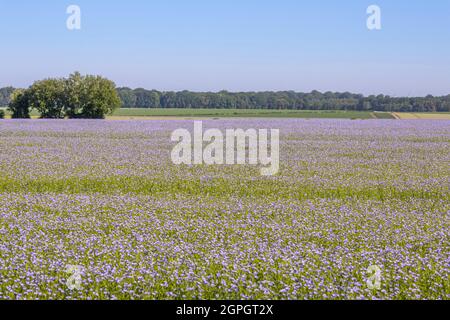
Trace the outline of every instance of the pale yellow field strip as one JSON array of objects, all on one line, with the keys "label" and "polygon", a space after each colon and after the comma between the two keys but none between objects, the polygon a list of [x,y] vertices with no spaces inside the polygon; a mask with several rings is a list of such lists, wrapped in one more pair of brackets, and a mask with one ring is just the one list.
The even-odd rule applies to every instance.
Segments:
[{"label": "pale yellow field strip", "polygon": [[450,114],[446,113],[440,113],[442,114],[434,113],[393,113],[393,114],[396,119],[405,120],[450,120]]}]

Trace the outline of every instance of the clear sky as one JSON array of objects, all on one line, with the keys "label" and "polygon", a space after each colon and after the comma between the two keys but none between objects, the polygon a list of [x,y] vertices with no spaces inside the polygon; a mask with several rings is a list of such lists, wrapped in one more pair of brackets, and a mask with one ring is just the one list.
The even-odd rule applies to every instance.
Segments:
[{"label": "clear sky", "polygon": [[[349,91],[357,93],[418,96],[428,94],[439,95],[450,94],[450,0],[312,0],[308,1],[294,0],[87,0],[0,0],[0,87],[8,85],[23,87],[40,78],[65,76],[76,70],[83,73],[100,74],[114,80],[117,85],[162,90],[218,91],[291,90],[306,92],[316,89],[322,91]],[[382,30],[370,32],[366,26],[366,8],[374,3],[381,8]],[[69,31],[66,27],[66,9],[71,3],[81,7],[81,30]]]}]

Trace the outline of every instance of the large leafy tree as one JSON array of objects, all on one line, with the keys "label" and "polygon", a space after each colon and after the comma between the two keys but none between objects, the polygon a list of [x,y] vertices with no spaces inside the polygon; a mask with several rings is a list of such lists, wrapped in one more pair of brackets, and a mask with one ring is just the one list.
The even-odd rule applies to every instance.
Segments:
[{"label": "large leafy tree", "polygon": [[29,103],[31,108],[37,110],[41,114],[41,118],[60,119],[65,118],[65,111],[66,99],[64,83],[64,79],[46,79],[48,80],[37,81],[28,89]]},{"label": "large leafy tree", "polygon": [[11,100],[8,106],[8,110],[12,113],[12,117],[13,119],[24,118],[30,118],[30,111],[29,92],[28,90],[18,89],[11,94]]},{"label": "large leafy tree", "polygon": [[100,119],[111,113],[116,109],[120,107],[121,102],[116,90],[115,85],[112,81],[99,76],[82,76],[78,73],[74,73],[65,81],[66,87],[66,98],[67,116],[70,118],[87,118]]},{"label": "large leafy tree", "polygon": [[13,118],[29,118],[30,109],[35,109],[40,113],[42,118],[47,118],[60,119],[65,117],[74,118],[89,118],[100,119],[120,107],[121,102],[113,82],[99,76],[82,76],[78,72],[71,75],[66,79],[48,79],[36,82],[29,88],[25,90],[18,90],[13,93],[9,108],[13,114]]}]

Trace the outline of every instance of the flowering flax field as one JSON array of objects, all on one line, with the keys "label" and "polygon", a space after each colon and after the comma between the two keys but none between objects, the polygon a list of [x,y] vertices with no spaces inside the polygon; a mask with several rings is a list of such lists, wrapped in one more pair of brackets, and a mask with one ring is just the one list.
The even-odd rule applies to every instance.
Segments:
[{"label": "flowering flax field", "polygon": [[[280,128],[280,173],[271,177],[260,176],[259,167],[246,165],[224,166],[180,166],[172,164],[169,156],[174,144],[170,140],[170,133],[177,128],[193,128],[193,122],[188,120],[122,121],[64,120],[0,121],[0,299],[450,299],[449,167],[450,121],[444,121],[249,119],[226,120],[204,120],[204,128]],[[68,286],[68,265],[80,266],[81,286],[75,289]],[[379,288],[369,288],[367,268],[376,265],[381,271]]]}]

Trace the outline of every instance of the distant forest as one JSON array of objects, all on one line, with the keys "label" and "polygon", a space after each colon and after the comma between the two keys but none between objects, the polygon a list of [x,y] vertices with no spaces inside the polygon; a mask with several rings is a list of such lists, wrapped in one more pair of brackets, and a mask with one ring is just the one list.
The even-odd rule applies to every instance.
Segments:
[{"label": "distant forest", "polygon": [[[450,95],[439,97],[430,96],[422,97],[392,97],[383,95],[371,96],[364,96],[360,94],[329,92],[322,93],[317,91],[313,91],[309,93],[300,93],[292,91],[270,92],[240,92],[236,93],[225,91],[215,93],[211,92],[192,92],[188,91],[174,92],[162,92],[154,90],[138,89],[123,88],[116,88],[124,108],[207,108],[230,109],[275,109],[298,110],[349,110],[372,111],[405,112],[450,112]],[[15,90],[11,87],[0,88],[0,106],[8,105],[11,93]]]}]

